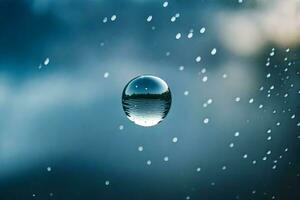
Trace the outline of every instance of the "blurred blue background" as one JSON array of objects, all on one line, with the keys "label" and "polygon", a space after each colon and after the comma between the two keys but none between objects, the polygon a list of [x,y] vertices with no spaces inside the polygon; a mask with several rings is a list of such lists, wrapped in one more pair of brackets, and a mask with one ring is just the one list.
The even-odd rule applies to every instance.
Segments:
[{"label": "blurred blue background", "polygon": [[[150,199],[300,199],[300,119],[300,73],[300,0],[191,0],[165,1],[155,0],[95,0],[83,1],[60,0],[0,0],[0,199]],[[154,127],[148,128],[137,126],[127,119],[121,104],[122,90],[130,79],[142,74],[152,74],[165,80],[171,89],[173,100],[170,112],[163,122]]]}]

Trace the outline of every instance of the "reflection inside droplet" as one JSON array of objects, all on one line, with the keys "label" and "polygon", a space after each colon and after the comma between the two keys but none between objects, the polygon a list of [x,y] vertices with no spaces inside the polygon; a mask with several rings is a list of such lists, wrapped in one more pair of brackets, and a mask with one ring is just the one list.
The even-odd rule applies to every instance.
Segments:
[{"label": "reflection inside droplet", "polygon": [[122,103],[124,111],[129,119],[135,123],[135,124],[148,127],[156,125],[164,119],[168,113],[170,108],[172,99],[170,90],[168,86],[165,81],[157,77],[149,75],[143,75],[135,78],[130,81],[126,86],[123,91],[122,98]]}]

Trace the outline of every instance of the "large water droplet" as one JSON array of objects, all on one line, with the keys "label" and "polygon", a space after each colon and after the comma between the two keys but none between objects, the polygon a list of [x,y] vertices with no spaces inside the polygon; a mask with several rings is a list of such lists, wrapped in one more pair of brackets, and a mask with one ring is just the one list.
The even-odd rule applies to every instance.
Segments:
[{"label": "large water droplet", "polygon": [[160,78],[150,75],[141,75],[131,80],[126,86],[123,91],[122,98],[122,103],[124,111],[129,119],[138,125],[147,127],[156,125],[164,119],[170,110],[172,98],[171,97],[171,92],[166,82]]}]

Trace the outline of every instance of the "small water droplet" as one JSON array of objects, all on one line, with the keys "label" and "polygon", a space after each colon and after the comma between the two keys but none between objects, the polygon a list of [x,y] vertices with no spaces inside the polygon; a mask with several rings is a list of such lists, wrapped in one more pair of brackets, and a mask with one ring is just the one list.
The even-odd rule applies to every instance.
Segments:
[{"label": "small water droplet", "polygon": [[209,123],[209,118],[204,118],[203,123],[204,121],[204,125],[205,124]]},{"label": "small water droplet", "polygon": [[168,2],[166,0],[163,4],[163,7],[167,7],[168,6]]},{"label": "small water droplet", "polygon": [[136,124],[142,126],[146,127],[155,125],[162,121],[167,115],[171,106],[172,99],[170,90],[166,82],[159,78],[154,76],[148,75],[143,75],[135,78],[130,81],[125,87],[123,91],[122,98],[122,102],[124,111],[128,118]]},{"label": "small water droplet", "polygon": [[172,140],[173,143],[177,143],[178,139],[177,137],[174,137]]},{"label": "small water droplet", "polygon": [[139,146],[138,149],[138,151],[142,152],[143,150],[143,146]]},{"label": "small water droplet", "polygon": [[109,74],[109,72],[105,72],[103,76],[104,78],[108,78]]},{"label": "small water droplet", "polygon": [[104,23],[106,23],[108,20],[107,16],[106,18],[105,16],[102,21]]},{"label": "small water droplet", "polygon": [[147,22],[150,22],[152,19],[152,15],[151,15],[147,17]]},{"label": "small water droplet", "polygon": [[115,21],[117,18],[117,16],[116,15],[112,15],[111,17],[111,21]]},{"label": "small water droplet", "polygon": [[49,64],[50,60],[51,59],[47,58],[44,60],[44,65],[47,66]]},{"label": "small water droplet", "polygon": [[152,164],[151,160],[149,160],[145,163],[148,165],[151,165]]},{"label": "small water droplet", "polygon": [[215,48],[214,47],[211,51],[211,55],[215,55],[217,53],[217,49]]},{"label": "small water droplet", "polygon": [[205,33],[206,29],[207,28],[203,27],[200,29],[200,33],[203,34]]},{"label": "small water droplet", "polygon": [[181,33],[177,33],[175,37],[177,40],[181,38]]}]

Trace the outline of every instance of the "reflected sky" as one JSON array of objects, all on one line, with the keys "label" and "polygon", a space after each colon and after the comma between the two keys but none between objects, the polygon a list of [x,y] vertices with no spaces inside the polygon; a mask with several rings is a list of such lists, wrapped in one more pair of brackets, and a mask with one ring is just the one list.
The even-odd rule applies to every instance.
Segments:
[{"label": "reflected sky", "polygon": [[150,94],[161,94],[169,91],[169,88],[166,82],[163,80],[161,78],[150,75],[142,75],[137,77],[136,77],[130,81],[129,82],[124,89],[123,93],[124,95],[141,94],[149,93]]}]

